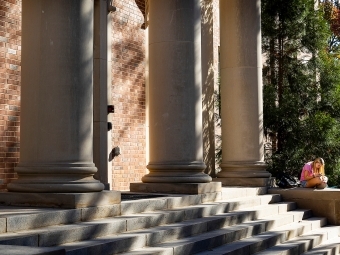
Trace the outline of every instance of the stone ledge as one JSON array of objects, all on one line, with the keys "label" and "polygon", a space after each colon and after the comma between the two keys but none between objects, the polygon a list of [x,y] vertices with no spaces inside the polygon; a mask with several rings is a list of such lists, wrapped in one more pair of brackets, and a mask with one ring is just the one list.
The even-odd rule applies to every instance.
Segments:
[{"label": "stone ledge", "polygon": [[201,194],[221,192],[222,187],[220,182],[212,182],[208,183],[130,183],[130,191],[133,192],[158,193],[179,194]]},{"label": "stone ledge", "polygon": [[275,188],[271,188],[267,190],[269,194],[280,194],[283,200],[284,201],[288,201],[295,202],[299,208],[308,209],[312,210],[314,216],[322,217],[326,217],[329,224],[336,225],[340,225],[340,189],[330,189],[328,188],[321,190],[305,188],[295,188],[287,189]]},{"label": "stone ledge", "polygon": [[271,182],[271,178],[246,178],[228,177],[221,177],[216,178],[213,178],[212,182],[221,182],[224,187],[233,186],[253,187],[269,187]]},{"label": "stone ledge", "polygon": [[18,246],[14,245],[0,245],[0,254],[13,255],[23,255],[21,254],[30,255],[64,255],[66,254],[66,250],[62,248],[57,248],[37,247]]},{"label": "stone ledge", "polygon": [[0,204],[6,205],[19,206],[46,207],[60,208],[73,209],[81,208],[94,207],[117,204],[121,203],[121,196],[120,192],[116,191],[101,191],[103,192],[79,193],[30,193],[8,192],[4,192],[0,193]]}]

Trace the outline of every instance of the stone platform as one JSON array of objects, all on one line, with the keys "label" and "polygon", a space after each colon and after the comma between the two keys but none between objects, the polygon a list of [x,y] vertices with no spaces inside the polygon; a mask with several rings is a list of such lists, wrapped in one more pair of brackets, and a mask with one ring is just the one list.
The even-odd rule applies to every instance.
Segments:
[{"label": "stone platform", "polygon": [[130,183],[130,191],[133,192],[159,193],[180,194],[199,194],[214,193],[221,192],[222,186],[221,182],[212,182],[208,183]]},{"label": "stone platform", "polygon": [[[137,200],[127,200],[115,205],[76,209],[0,206],[0,231],[2,238],[0,242],[0,254],[13,255],[21,254],[34,255],[42,255],[87,254],[91,255],[104,254],[174,254],[198,254],[202,255],[221,254],[261,254],[275,254],[278,250],[282,253],[288,254],[300,254],[295,251],[306,252],[303,254],[338,254],[340,247],[339,226],[329,226],[325,217],[318,218],[314,216],[312,211],[307,209],[296,210],[296,204],[291,202],[283,202],[279,194],[267,194],[267,187],[250,188],[246,187],[222,187],[219,199],[205,200],[207,194],[188,195],[174,194],[153,194],[122,192],[123,195],[132,196],[143,195],[149,197],[156,197]],[[328,192],[323,192],[326,197]],[[313,189],[307,191],[313,193]]]},{"label": "stone platform", "polygon": [[289,189],[273,188],[268,189],[268,194],[280,194],[284,201],[288,201],[295,202],[299,208],[307,208],[312,210],[314,215],[320,217],[326,217],[329,224],[340,225],[340,189],[336,189],[328,188],[320,190],[316,189],[306,188],[291,188]]},{"label": "stone platform", "polygon": [[62,208],[71,209],[103,206],[115,204],[119,204],[121,201],[121,193],[117,191],[101,191],[103,192],[80,193],[31,193],[9,192],[4,192],[0,193],[0,204],[4,205],[21,206],[46,207]]},{"label": "stone platform", "polygon": [[238,178],[226,177],[221,177],[217,178],[213,178],[212,182],[221,182],[223,186],[228,187],[228,186],[232,187],[236,186],[253,187],[269,187],[272,181],[272,179],[270,178],[242,178],[236,177]]}]

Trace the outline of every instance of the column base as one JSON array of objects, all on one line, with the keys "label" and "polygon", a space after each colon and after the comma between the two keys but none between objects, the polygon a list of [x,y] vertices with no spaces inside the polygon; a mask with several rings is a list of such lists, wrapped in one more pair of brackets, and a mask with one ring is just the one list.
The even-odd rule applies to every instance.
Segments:
[{"label": "column base", "polygon": [[147,183],[206,183],[211,182],[212,178],[208,175],[203,172],[206,167],[204,163],[199,161],[195,162],[178,162],[176,163],[172,162],[158,163],[150,162],[147,166],[150,172],[150,173],[142,177],[142,182]]},{"label": "column base", "polygon": [[265,170],[267,168],[267,164],[266,164],[262,161],[250,161],[252,162],[246,161],[229,161],[227,162],[223,162],[220,166],[222,170],[222,171],[217,174],[218,179],[219,178],[270,178],[271,174]]},{"label": "column base", "polygon": [[130,183],[130,191],[134,192],[155,193],[178,194],[198,194],[213,193],[220,192],[222,186],[220,182],[212,182],[208,183]]},{"label": "column base", "polygon": [[182,176],[176,175],[175,173],[175,177],[173,172],[168,174],[159,173],[155,173],[153,172],[142,177],[142,181],[145,183],[207,183],[211,182],[212,178],[208,175],[204,173],[200,173],[190,174],[185,175],[181,172]]},{"label": "column base", "polygon": [[246,177],[241,178],[237,177],[238,178],[215,178],[214,177],[213,182],[221,182],[222,184],[222,186],[233,186],[252,187],[270,187],[271,185],[271,178],[244,178]]},{"label": "column base", "polygon": [[72,193],[99,192],[104,189],[104,185],[92,177],[97,170],[93,163],[70,163],[38,164],[25,164],[19,163],[17,167],[14,169],[18,175],[18,179],[14,180],[10,183],[7,186],[8,191],[13,192],[42,193]]},{"label": "column base", "polygon": [[103,192],[80,193],[29,193],[7,192],[0,193],[0,204],[15,206],[21,206],[44,207],[63,208],[72,209],[92,207],[102,206],[116,204],[120,204],[121,200],[121,193],[117,191],[101,191]]},{"label": "column base", "polygon": [[59,183],[41,184],[37,184],[15,183],[15,181],[9,183],[7,187],[9,191],[13,192],[42,193],[52,193],[56,192],[65,193],[84,193],[99,192],[103,190],[104,189],[104,185],[102,183],[95,181],[92,183]]}]

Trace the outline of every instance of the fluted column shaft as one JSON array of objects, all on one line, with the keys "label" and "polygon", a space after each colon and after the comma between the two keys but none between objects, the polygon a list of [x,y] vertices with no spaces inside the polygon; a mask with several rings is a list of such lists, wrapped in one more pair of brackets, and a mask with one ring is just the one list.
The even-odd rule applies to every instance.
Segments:
[{"label": "fluted column shaft", "polygon": [[93,0],[31,0],[22,2],[22,82],[20,160],[16,169],[19,179],[7,185],[10,191],[31,192],[87,192],[100,191],[104,185],[92,178],[97,169],[93,162],[93,9]]},{"label": "fluted column shaft", "polygon": [[265,169],[263,147],[263,121],[262,98],[262,71],[261,48],[261,22],[260,17],[261,11],[260,0],[220,0],[220,14],[221,64],[221,100],[222,122],[222,163],[221,165],[222,171],[216,176],[221,177],[228,177],[245,178],[254,177],[265,178],[271,176]]},{"label": "fluted column shaft", "polygon": [[202,136],[202,89],[201,66],[201,33],[200,0],[149,0],[149,109],[149,131],[150,161],[147,167],[150,173],[142,178],[143,182],[182,182],[192,183],[208,182],[212,179],[202,172],[205,168],[203,161]]}]

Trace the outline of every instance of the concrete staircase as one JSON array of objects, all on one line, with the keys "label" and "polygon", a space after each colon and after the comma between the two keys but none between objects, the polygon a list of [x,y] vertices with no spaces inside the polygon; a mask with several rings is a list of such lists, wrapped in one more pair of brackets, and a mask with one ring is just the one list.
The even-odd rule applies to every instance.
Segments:
[{"label": "concrete staircase", "polygon": [[113,205],[109,207],[102,207],[78,209],[51,209],[15,207],[0,207],[0,254],[23,254],[27,255],[40,254],[94,255],[117,254],[179,254],[183,255],[196,254],[204,255],[235,254],[340,254],[340,226],[328,226],[325,218],[313,217],[312,211],[308,210],[297,209],[295,203],[281,201],[281,196],[277,194],[267,194],[266,188],[246,188],[230,187],[223,189],[222,194],[187,195],[175,195],[146,199],[127,201],[122,201],[121,205]]}]

